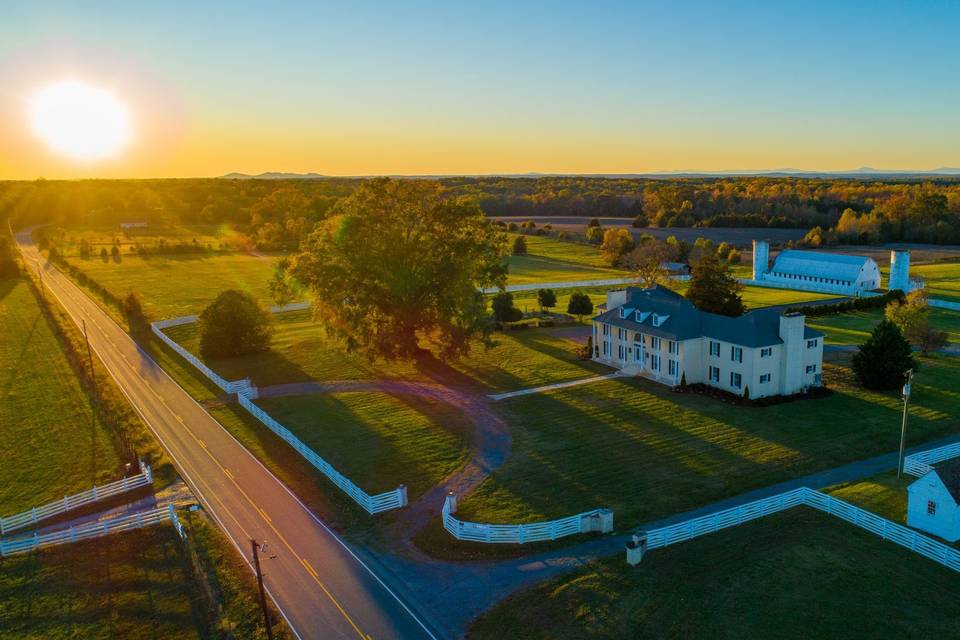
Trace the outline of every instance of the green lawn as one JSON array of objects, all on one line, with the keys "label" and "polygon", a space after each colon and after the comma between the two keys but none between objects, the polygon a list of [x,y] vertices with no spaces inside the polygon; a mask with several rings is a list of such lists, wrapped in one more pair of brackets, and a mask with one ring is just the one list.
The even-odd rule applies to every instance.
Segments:
[{"label": "green lawn", "polygon": [[78,255],[80,241],[87,240],[93,247],[94,253],[98,255],[100,248],[104,246],[109,250],[114,244],[118,244],[124,257],[131,252],[131,248],[136,245],[154,248],[159,242],[172,243],[194,243],[216,249],[222,243],[226,244],[237,238],[237,233],[229,225],[193,224],[195,225],[159,223],[155,222],[144,228],[121,229],[119,225],[93,224],[72,224],[68,229],[63,229],[58,243],[61,250],[68,256]]},{"label": "green lawn", "polygon": [[[629,277],[629,273],[623,270],[611,268],[604,260],[599,248],[595,246],[563,241],[541,236],[526,235],[527,256],[508,256],[503,260],[508,267],[508,284],[524,284],[538,282],[544,283]],[[508,234],[511,246],[516,234]]]},{"label": "green lawn", "polygon": [[138,638],[176,638],[180,640],[213,637],[199,590],[192,578],[182,544],[171,526],[163,525],[116,535],[103,539],[51,548],[38,553],[20,555],[5,559],[0,566],[0,637],[44,640]]},{"label": "green lawn", "polygon": [[823,492],[877,514],[899,524],[906,524],[907,496],[907,486],[917,479],[912,476],[905,474],[902,479],[898,479],[895,470],[855,482],[845,483],[826,488]]},{"label": "green lawn", "polygon": [[930,297],[950,300],[960,302],[960,262],[947,262],[930,264],[912,265],[910,271],[911,276],[919,276],[925,279],[925,290]]},{"label": "green lawn", "polygon": [[405,482],[411,502],[451,473],[466,459],[468,437],[473,427],[459,409],[430,398],[400,393],[392,394],[376,391],[360,391],[296,396],[260,400],[256,403],[290,429],[306,444],[370,494],[391,490]]},{"label": "green lawn", "polygon": [[42,314],[34,295],[25,281],[0,280],[0,324],[4,331],[4,339],[0,343],[0,460],[0,515],[7,515],[89,488],[93,485],[118,479],[124,471],[112,437],[107,427],[94,418],[91,402],[74,375],[58,340]]},{"label": "green lawn", "polygon": [[[310,311],[283,313],[277,316],[272,349],[266,353],[236,358],[216,359],[209,363],[218,373],[231,380],[249,377],[259,386],[313,380],[324,381],[386,379],[437,381],[488,392],[512,390],[584,377],[609,370],[601,365],[577,360],[574,354],[575,343],[561,336],[569,329],[563,327],[521,330],[493,334],[495,345],[489,349],[477,344],[467,358],[445,365],[435,362],[427,364],[401,363],[370,363],[362,356],[346,354],[325,336],[322,328],[312,321]],[[199,336],[195,325],[185,325],[167,330],[169,336],[194,353],[198,353]]]},{"label": "green lawn", "polygon": [[636,569],[628,566],[621,554],[544,583],[508,599],[476,621],[466,636],[472,640],[520,637],[548,640],[707,638],[715,639],[766,638],[790,639],[825,638],[958,638],[954,609],[960,594],[960,581],[953,571],[829,515],[800,508],[650,553]]},{"label": "green lawn", "polygon": [[[849,369],[832,363],[824,366],[825,381],[836,391],[831,396],[764,407],[738,407],[700,396],[675,393],[660,385],[640,379],[620,379],[503,401],[502,406],[513,429],[513,449],[509,460],[472,495],[462,502],[458,513],[465,519],[489,522],[520,522],[559,517],[597,507],[613,508],[619,530],[746,491],[892,450],[898,446],[901,403],[896,393],[878,394],[854,387]],[[956,408],[960,393],[960,359],[945,357],[924,358],[915,380],[909,441],[914,444],[956,431],[960,425]]]},{"label": "green lawn", "polygon": [[248,292],[265,304],[270,304],[267,284],[273,270],[273,259],[240,253],[228,254],[217,253],[152,256],[143,258],[125,255],[119,263],[102,261],[99,257],[88,259],[73,258],[71,262],[115,295],[122,297],[130,291],[137,291],[143,298],[145,309],[151,319],[162,319],[199,313],[225,289],[239,289]]},{"label": "green lawn", "polygon": [[[807,325],[826,334],[826,341],[833,344],[846,345],[859,345],[866,341],[873,329],[884,318],[884,312],[881,308],[819,317],[807,317]],[[953,342],[960,342],[960,312],[931,308],[929,312],[929,317],[932,327],[948,332],[948,339]]]}]

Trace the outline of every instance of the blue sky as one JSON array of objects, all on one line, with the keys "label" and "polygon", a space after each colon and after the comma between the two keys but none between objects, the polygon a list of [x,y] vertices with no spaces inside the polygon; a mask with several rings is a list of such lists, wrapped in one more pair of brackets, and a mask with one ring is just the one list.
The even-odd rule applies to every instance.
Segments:
[{"label": "blue sky", "polygon": [[106,83],[133,104],[144,132],[126,157],[106,166],[74,166],[43,151],[16,154],[22,169],[0,159],[0,176],[27,177],[43,171],[75,175],[213,175],[230,171],[295,170],[339,174],[374,173],[483,173],[537,171],[593,172],[793,167],[837,170],[867,165],[896,169],[959,165],[960,5],[946,2],[674,3],[263,3],[28,3],[4,5],[0,25],[0,72],[11,122],[0,135],[16,137],[16,97],[65,73]]}]

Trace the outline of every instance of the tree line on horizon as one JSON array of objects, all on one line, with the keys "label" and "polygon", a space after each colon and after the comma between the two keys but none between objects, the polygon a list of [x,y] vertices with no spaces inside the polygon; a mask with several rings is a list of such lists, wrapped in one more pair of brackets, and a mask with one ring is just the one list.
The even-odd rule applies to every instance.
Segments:
[{"label": "tree line on horizon", "polygon": [[[960,179],[945,178],[933,181],[756,177],[629,179],[587,177],[477,178],[440,178],[443,197],[474,201],[487,216],[551,217],[556,216],[617,217],[635,219],[635,226],[670,227],[774,227],[808,229],[807,245],[816,246],[838,242],[870,243],[894,241],[960,243]],[[154,223],[229,225],[249,237],[251,244],[262,250],[295,250],[311,230],[366,180],[357,178],[329,178],[305,180],[242,180],[208,179],[95,180],[67,181],[44,180],[0,182],[0,216],[19,226],[48,223],[67,225],[78,222],[111,225],[136,219]]]}]

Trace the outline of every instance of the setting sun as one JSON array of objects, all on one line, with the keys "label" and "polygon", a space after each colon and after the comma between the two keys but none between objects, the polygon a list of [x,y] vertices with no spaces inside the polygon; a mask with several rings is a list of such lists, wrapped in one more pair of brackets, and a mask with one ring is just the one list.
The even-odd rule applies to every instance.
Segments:
[{"label": "setting sun", "polygon": [[32,131],[54,151],[78,160],[91,161],[116,154],[129,143],[132,131],[130,111],[118,98],[106,90],[74,80],[70,80],[48,86],[36,92],[29,99],[29,117]]}]

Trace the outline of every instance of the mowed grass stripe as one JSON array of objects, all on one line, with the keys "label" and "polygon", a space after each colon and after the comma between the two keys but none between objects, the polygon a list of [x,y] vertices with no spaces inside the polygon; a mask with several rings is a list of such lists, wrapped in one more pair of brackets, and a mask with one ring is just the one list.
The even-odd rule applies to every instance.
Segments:
[{"label": "mowed grass stripe", "polygon": [[[609,507],[615,510],[620,527],[628,527],[739,493],[897,449],[902,404],[897,394],[864,391],[854,384],[849,368],[827,363],[824,376],[835,392],[829,397],[762,407],[741,407],[690,394],[679,394],[645,380],[619,379],[509,400],[501,403],[514,432],[512,457],[474,494],[461,503],[460,512],[463,518],[492,522],[530,521],[563,516],[597,507]],[[960,359],[948,357],[924,358],[916,378],[908,442],[913,444],[958,431],[960,424],[956,410],[960,376]]]}]

